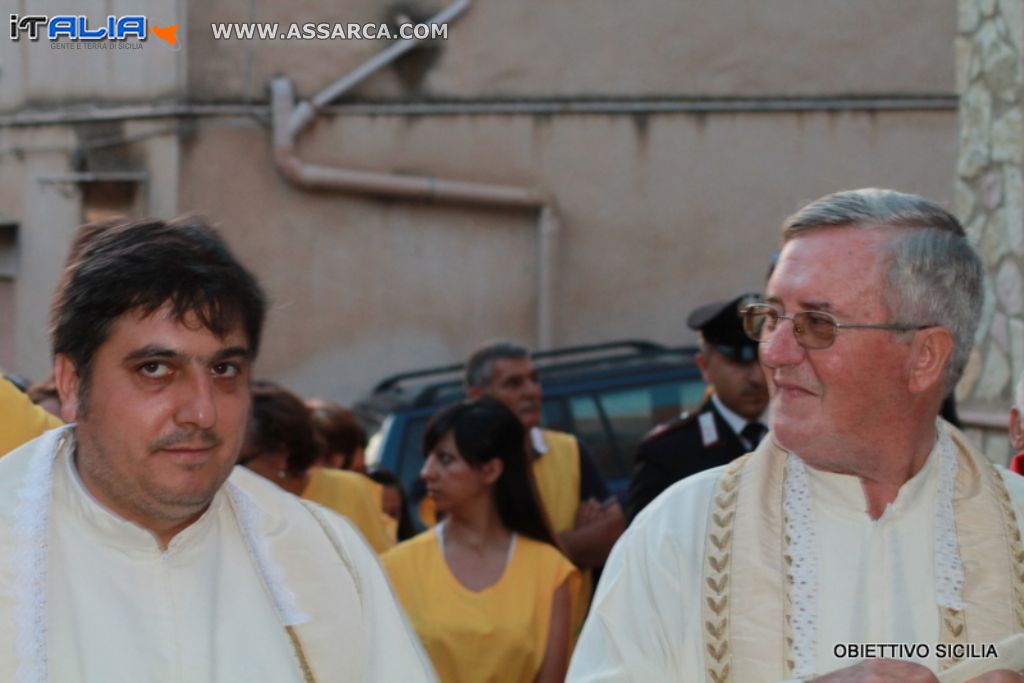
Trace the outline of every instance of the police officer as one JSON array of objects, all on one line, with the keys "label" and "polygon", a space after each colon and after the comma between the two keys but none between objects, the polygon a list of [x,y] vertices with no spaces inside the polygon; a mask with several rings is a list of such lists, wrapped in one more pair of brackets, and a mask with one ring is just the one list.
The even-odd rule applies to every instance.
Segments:
[{"label": "police officer", "polygon": [[764,375],[757,361],[757,344],[744,333],[739,310],[757,297],[748,294],[729,301],[707,304],[692,311],[687,320],[688,327],[700,332],[699,349],[696,361],[709,390],[700,409],[654,428],[639,446],[634,463],[634,471],[628,492],[627,513],[630,519],[673,483],[700,471],[725,464],[756,447],[767,431],[762,418],[769,399]]}]

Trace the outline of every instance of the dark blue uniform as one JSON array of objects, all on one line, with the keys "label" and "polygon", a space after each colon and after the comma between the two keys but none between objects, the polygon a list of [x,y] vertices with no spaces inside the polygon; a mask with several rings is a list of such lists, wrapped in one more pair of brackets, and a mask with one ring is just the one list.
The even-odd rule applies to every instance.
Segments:
[{"label": "dark blue uniform", "polygon": [[697,412],[685,414],[679,418],[655,427],[639,445],[634,461],[634,472],[629,486],[626,509],[627,518],[631,520],[656,497],[672,484],[697,472],[727,464],[747,452],[747,448],[715,408],[713,403],[708,397]]}]

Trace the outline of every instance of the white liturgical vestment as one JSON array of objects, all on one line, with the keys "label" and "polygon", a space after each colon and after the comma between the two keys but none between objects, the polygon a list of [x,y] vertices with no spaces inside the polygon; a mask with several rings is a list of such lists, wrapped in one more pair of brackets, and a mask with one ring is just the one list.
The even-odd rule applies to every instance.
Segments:
[{"label": "white liturgical vestment", "polygon": [[272,681],[276,683],[342,681],[434,681],[433,670],[398,606],[373,552],[343,518],[313,504],[303,502],[240,467],[236,469],[201,518],[175,536],[164,551],[149,532],[114,515],[95,501],[83,486],[73,465],[73,428],[49,432],[0,460],[0,680],[39,683],[43,681],[125,683]]},{"label": "white liturgical vestment", "polygon": [[869,517],[859,478],[814,470],[766,439],[746,461],[707,471],[676,483],[640,514],[612,550],[571,663],[569,682],[773,683],[802,680],[852,665],[865,658],[864,645],[914,645],[911,649],[875,650],[868,655],[915,661],[939,672],[948,665],[938,657],[953,646],[993,644],[1024,630],[1024,556],[1019,539],[1024,515],[1024,477],[994,467],[967,447],[959,433],[940,421],[936,445],[923,468],[902,489],[877,521]]}]

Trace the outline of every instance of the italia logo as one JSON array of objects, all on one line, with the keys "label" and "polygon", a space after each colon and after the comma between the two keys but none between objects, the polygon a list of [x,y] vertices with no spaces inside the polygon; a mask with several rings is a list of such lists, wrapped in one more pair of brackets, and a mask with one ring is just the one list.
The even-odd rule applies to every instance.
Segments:
[{"label": "italia logo", "polygon": [[67,40],[76,41],[123,41],[131,39],[146,40],[149,32],[172,46],[177,46],[176,32],[178,25],[164,27],[154,26],[150,27],[147,17],[143,15],[106,16],[106,22],[97,22],[84,15],[59,15],[55,16],[10,14],[10,38],[18,42],[23,36],[32,42],[45,38],[51,41]]}]

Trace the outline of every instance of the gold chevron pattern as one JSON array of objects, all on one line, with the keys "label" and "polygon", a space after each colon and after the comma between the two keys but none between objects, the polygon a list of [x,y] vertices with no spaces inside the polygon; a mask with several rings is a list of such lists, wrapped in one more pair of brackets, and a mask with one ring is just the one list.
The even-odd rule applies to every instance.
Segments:
[{"label": "gold chevron pattern", "polygon": [[728,683],[731,679],[731,654],[729,640],[729,603],[730,571],[732,555],[733,527],[738,494],[739,472],[750,456],[746,455],[736,460],[726,467],[719,479],[713,500],[713,508],[710,516],[705,547],[704,596],[704,627],[706,674],[708,683]]},{"label": "gold chevron pattern", "polygon": [[1004,521],[1012,566],[1012,573],[1014,580],[1013,592],[1016,623],[1019,630],[1024,631],[1024,545],[1014,508],[1001,474],[993,467],[992,476],[998,487],[997,499]]}]

